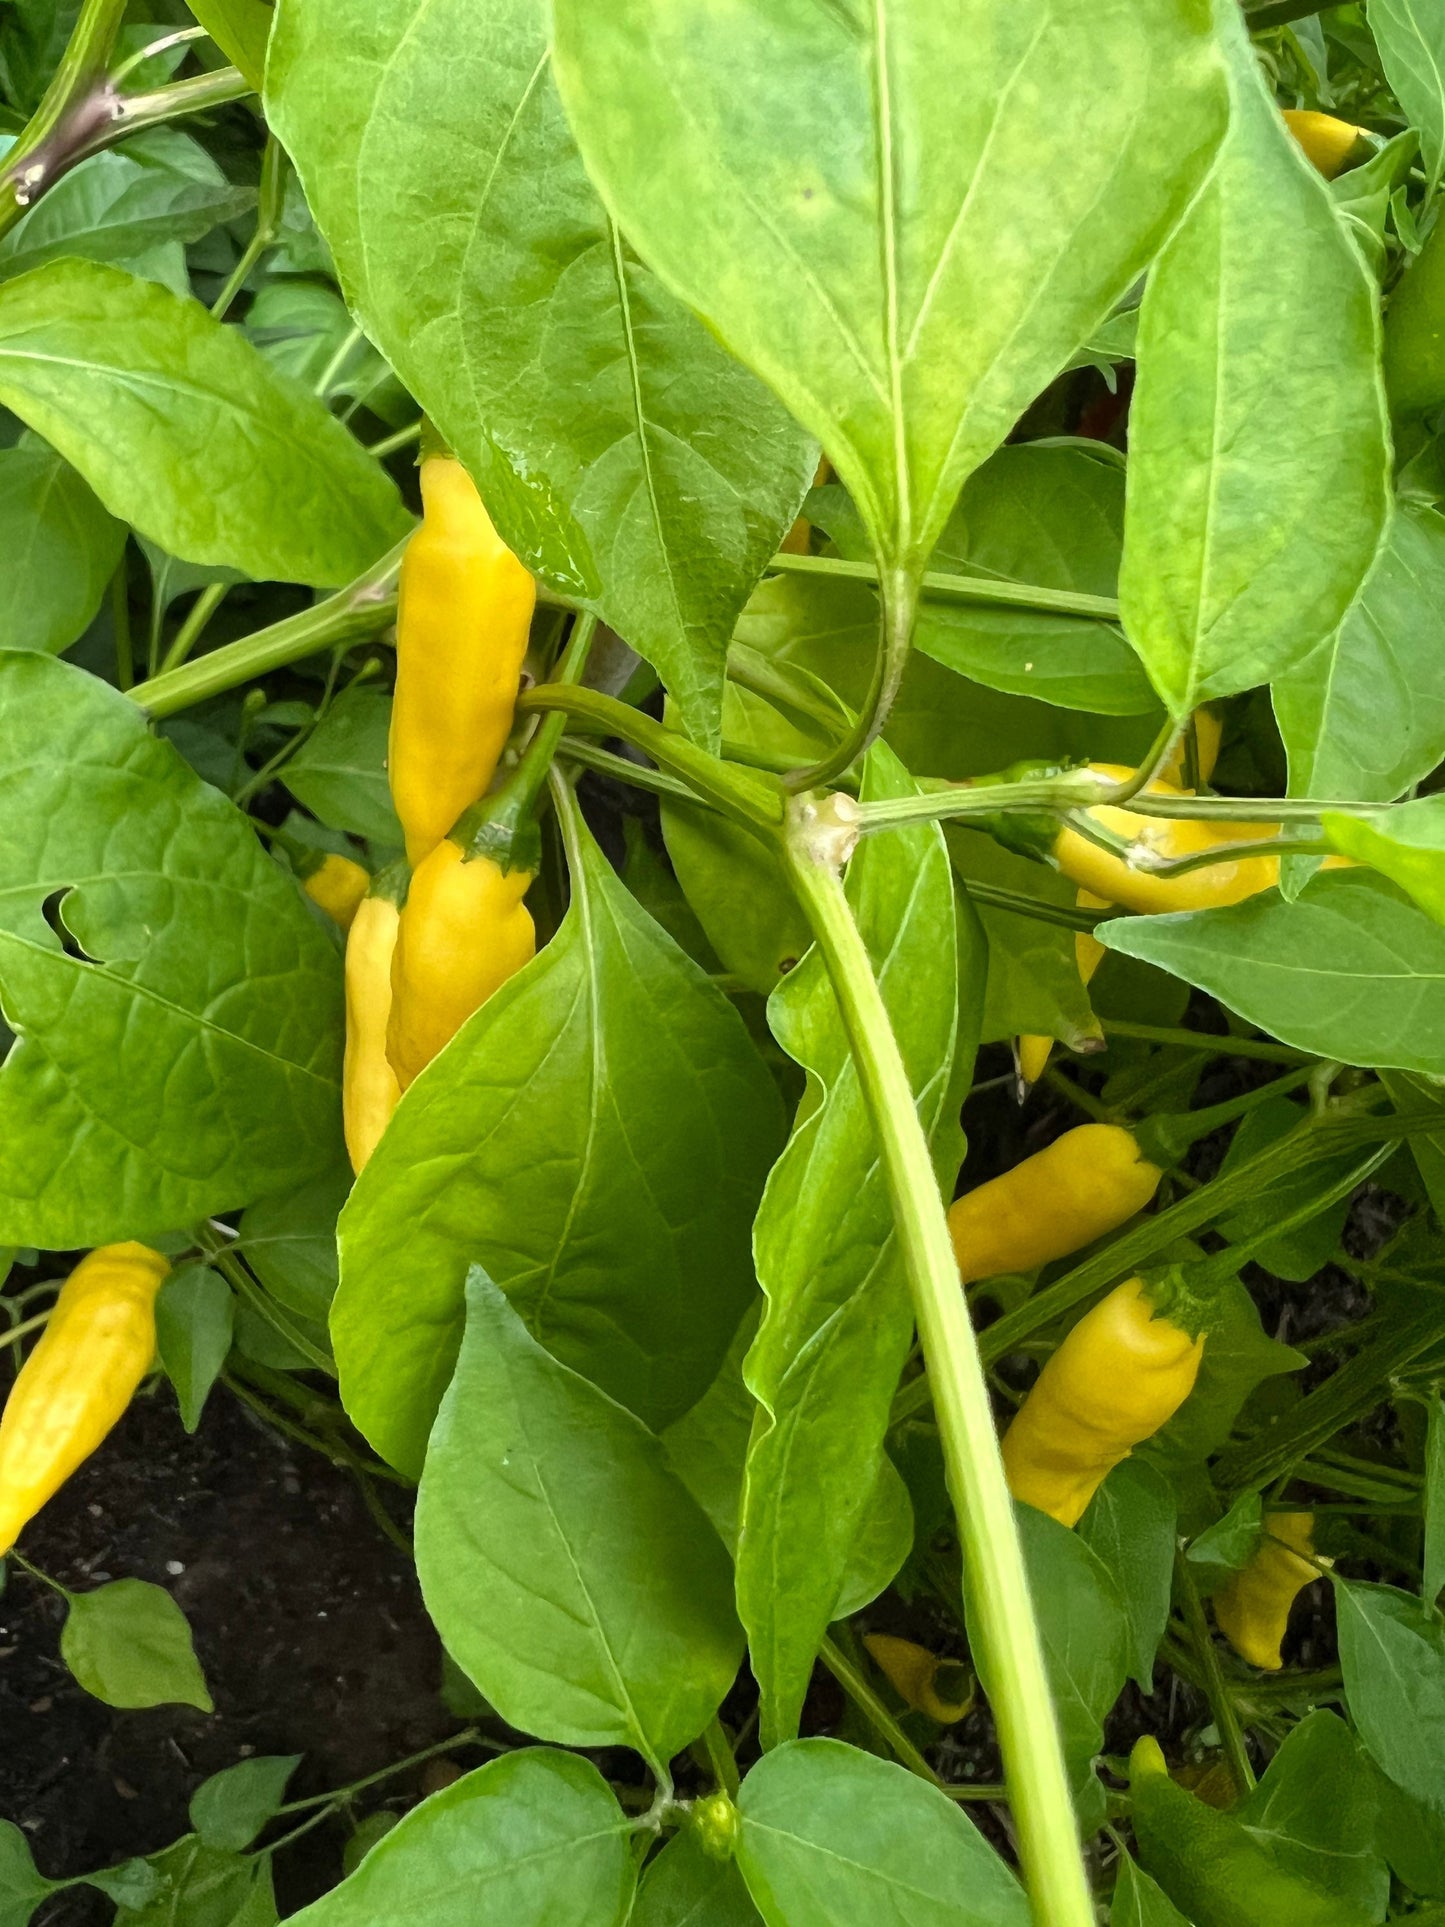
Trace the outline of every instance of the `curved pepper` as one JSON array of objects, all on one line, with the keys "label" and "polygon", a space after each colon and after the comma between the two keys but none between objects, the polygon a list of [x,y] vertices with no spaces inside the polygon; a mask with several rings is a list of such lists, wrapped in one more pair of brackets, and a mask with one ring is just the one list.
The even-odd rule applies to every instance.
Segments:
[{"label": "curved pepper", "polygon": [[1333,179],[1340,171],[1366,130],[1331,115],[1317,111],[1283,109],[1283,118],[1290,132],[1308,159],[1325,179]]},{"label": "curved pepper", "polygon": [[345,959],[346,1036],[343,1070],[343,1117],[345,1140],[353,1170],[359,1173],[375,1149],[400,1098],[400,1085],[387,1055],[387,1029],[392,1005],[391,970],[401,913],[394,895],[399,878],[394,870],[380,878],[358,910],[350,928]]},{"label": "curved pepper", "polygon": [[[1169,877],[1133,866],[1122,856],[1095,844],[1069,825],[1062,826],[1053,842],[1052,857],[1061,872],[1108,903],[1148,914],[1232,905],[1273,886],[1278,882],[1279,858],[1272,855],[1245,856]],[[1087,812],[1090,818],[1112,834],[1170,861],[1226,847],[1232,843],[1261,841],[1278,834],[1279,825],[1145,816],[1120,806],[1100,805]],[[1091,764],[1091,770],[1119,782],[1133,774],[1119,765]],[[1186,795],[1178,786],[1160,779],[1146,786],[1150,795]]]},{"label": "curved pepper", "polygon": [[1283,1665],[1281,1648],[1292,1606],[1299,1593],[1319,1576],[1317,1564],[1311,1562],[1313,1519],[1311,1511],[1269,1514],[1265,1522],[1266,1536],[1244,1567],[1230,1576],[1212,1599],[1215,1621],[1237,1653],[1253,1666],[1272,1672]]},{"label": "curved pepper", "polygon": [[98,1248],[81,1261],[63,1285],[44,1331],[15,1380],[0,1420],[0,1557],[9,1551],[23,1529],[97,1447],[120,1419],[153,1360],[156,1342],[155,1297],[170,1268],[165,1256],[139,1243],[127,1242]]},{"label": "curved pepper", "polygon": [[966,1669],[953,1662],[942,1660],[917,1643],[893,1635],[869,1633],[863,1636],[863,1645],[908,1708],[921,1712],[941,1725],[952,1725],[964,1718],[974,1704],[971,1690],[962,1699],[944,1699],[937,1690],[940,1670],[947,1670],[966,1680]]},{"label": "curved pepper", "polygon": [[1033,1156],[953,1201],[947,1217],[963,1284],[1009,1272],[1029,1271],[1073,1252],[1121,1224],[1145,1206],[1153,1196],[1161,1176],[1160,1169],[1144,1157],[1133,1135],[1121,1126],[1095,1123],[1075,1127]]},{"label": "curved pepper", "polygon": [[344,931],[349,931],[359,908],[370,887],[371,875],[362,865],[338,853],[327,852],[315,867],[302,876],[302,886],[306,895]]},{"label": "curved pepper", "polygon": [[467,470],[448,454],[424,458],[420,471],[425,520],[407,545],[400,572],[396,672],[388,749],[388,776],[410,863],[416,868],[490,785],[511,728],[537,590],[533,578],[499,538]]},{"label": "curved pepper", "polygon": [[1000,1442],[1005,1470],[1012,1495],[1072,1528],[1109,1472],[1172,1417],[1193,1389],[1203,1351],[1204,1337],[1192,1337],[1155,1309],[1142,1280],[1136,1277],[1112,1291],[1074,1326],[1047,1361]]},{"label": "curved pepper", "polygon": [[450,1040],[469,1016],[535,955],[535,927],[523,900],[533,874],[530,867],[504,868],[494,856],[467,851],[449,837],[437,845],[414,872],[401,918],[391,968],[392,1005],[387,1030],[387,1054],[403,1091]]}]

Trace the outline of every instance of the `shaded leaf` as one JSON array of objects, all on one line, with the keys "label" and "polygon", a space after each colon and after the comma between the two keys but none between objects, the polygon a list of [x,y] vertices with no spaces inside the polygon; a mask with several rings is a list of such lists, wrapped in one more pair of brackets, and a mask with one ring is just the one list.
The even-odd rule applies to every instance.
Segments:
[{"label": "shaded leaf", "polygon": [[6,566],[0,577],[0,646],[59,653],[76,641],[94,619],[125,544],[125,527],[106,512],[82,477],[60,456],[37,440],[0,450],[0,526],[5,530]]}]

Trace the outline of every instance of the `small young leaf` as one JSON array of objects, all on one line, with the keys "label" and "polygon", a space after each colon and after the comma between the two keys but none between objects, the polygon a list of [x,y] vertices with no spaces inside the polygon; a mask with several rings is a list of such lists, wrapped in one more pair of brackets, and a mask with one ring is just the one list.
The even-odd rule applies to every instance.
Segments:
[{"label": "small young leaf", "polygon": [[117,1866],[90,1873],[85,1877],[86,1884],[105,1894],[120,1910],[135,1911],[144,1908],[155,1898],[161,1889],[163,1877],[151,1860],[133,1858]]},{"label": "small young leaf", "polygon": [[635,1866],[631,1849],[632,1826],[594,1765],[580,1757],[543,1749],[523,1749],[503,1756],[425,1800],[381,1838],[347,1880],[290,1919],[295,1927],[381,1927],[382,1923],[419,1918],[440,1927],[623,1927],[634,1895]]},{"label": "small young leaf", "polygon": [[647,1865],[627,1927],[762,1927],[762,1919],[752,1901],[736,1862],[714,1859],[705,1853],[692,1832],[677,1833]]},{"label": "small young leaf", "polygon": [[156,1891],[140,1903],[125,1903],[119,1918],[124,1927],[274,1927],[277,1917],[269,1856],[250,1857],[205,1846],[196,1835],[190,1833],[152,1858],[152,1866],[161,1879]]},{"label": "small young leaf", "polygon": [[179,1606],[161,1587],[126,1578],[69,1597],[67,1617],[61,1635],[60,1656],[83,1689],[113,1707],[128,1709],[184,1703],[209,1714],[214,1708],[193,1648],[191,1630]]},{"label": "small young leaf", "polygon": [[431,1434],[416,1513],[416,1560],[427,1607],[448,1649],[509,1724],[570,1745],[629,1744],[659,1766],[702,1730],[734,1678],[741,1651],[727,1555],[708,1521],[667,1466],[661,1445],[634,1416],[541,1349],[486,1273],[474,1267],[468,1278],[466,1327],[456,1371]]},{"label": "small young leaf", "polygon": [[889,1927],[1029,1927],[1030,1907],[1013,1874],[958,1805],[906,1769],[830,1739],[810,1739],[778,1745],[749,1772],[737,1800],[742,1822],[736,1858],[750,1892],[769,1927],[838,1927],[887,1922]]},{"label": "small young leaf", "polygon": [[156,1300],[157,1351],[162,1366],[175,1388],[185,1431],[195,1433],[208,1395],[230,1352],[236,1307],[230,1287],[220,1275],[202,1263],[190,1263],[169,1274]]},{"label": "small young leaf", "polygon": [[35,1865],[28,1841],[18,1826],[7,1820],[0,1820],[0,1927],[26,1927],[34,1911],[53,1889],[53,1883],[40,1874]]},{"label": "small young leaf", "polygon": [[189,1808],[191,1822],[205,1847],[238,1852],[250,1846],[282,1804],[288,1782],[302,1756],[260,1756],[245,1760],[206,1779],[192,1797]]},{"label": "small young leaf", "polygon": [[1206,1594],[1217,1587],[1231,1573],[1240,1570],[1249,1560],[1260,1544],[1263,1518],[1260,1493],[1250,1490],[1239,1495],[1224,1515],[1192,1541],[1185,1555],[1194,1571],[1201,1592]]},{"label": "small young leaf", "polygon": [[1445,798],[1434,794],[1364,816],[1324,810],[1319,821],[1334,849],[1391,877],[1437,923],[1445,923]]}]

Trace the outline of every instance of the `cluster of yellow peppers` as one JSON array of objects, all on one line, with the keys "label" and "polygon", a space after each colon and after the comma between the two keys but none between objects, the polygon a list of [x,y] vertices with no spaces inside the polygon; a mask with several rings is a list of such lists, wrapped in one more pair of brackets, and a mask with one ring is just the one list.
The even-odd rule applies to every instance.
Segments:
[{"label": "cluster of yellow peppers", "polygon": [[489,789],[510,732],[535,600],[535,581],[501,540],[467,471],[450,455],[435,454],[421,462],[424,522],[409,544],[401,568],[395,686],[388,750],[388,779],[405,838],[407,862],[376,878],[350,921],[346,960],[347,1033],[343,1080],[344,1129],[353,1169],[360,1171],[382,1135],[402,1093],[480,1005],[535,954],[535,928],[523,900],[532,876],[473,839],[467,813]]}]

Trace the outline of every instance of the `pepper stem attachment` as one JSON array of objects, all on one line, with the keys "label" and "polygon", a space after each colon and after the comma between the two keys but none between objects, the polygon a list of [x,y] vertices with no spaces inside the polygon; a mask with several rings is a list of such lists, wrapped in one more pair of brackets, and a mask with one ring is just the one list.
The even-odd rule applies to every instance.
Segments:
[{"label": "pepper stem attachment", "polygon": [[[497,864],[504,874],[516,868],[535,873],[540,863],[540,841],[535,814],[568,719],[563,711],[545,711],[514,770],[499,790],[468,807],[448,836],[462,848],[468,860],[484,856]],[[577,615],[549,687],[576,686],[584,672],[599,619],[593,613]]]}]

